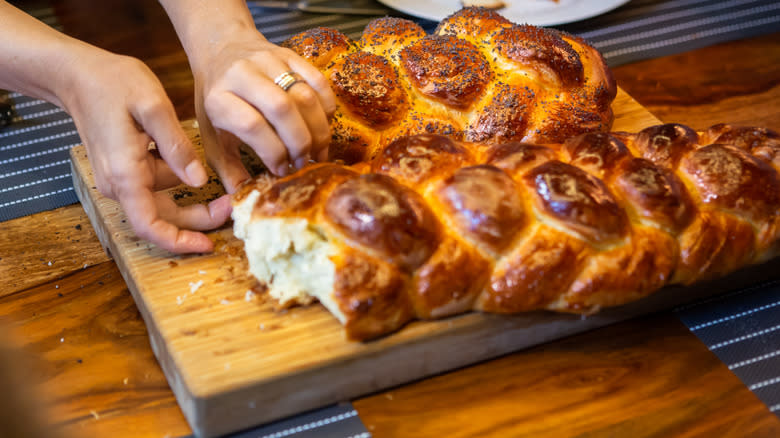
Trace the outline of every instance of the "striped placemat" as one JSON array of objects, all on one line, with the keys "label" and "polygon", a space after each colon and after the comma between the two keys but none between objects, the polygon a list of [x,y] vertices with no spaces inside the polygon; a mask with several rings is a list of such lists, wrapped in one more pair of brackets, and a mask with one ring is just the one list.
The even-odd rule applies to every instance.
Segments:
[{"label": "striped placemat", "polygon": [[660,57],[684,52],[719,43],[780,31],[780,3],[776,0],[672,0],[668,1],[646,0],[634,0],[615,10],[592,19],[556,27],[587,39],[602,52],[611,67],[646,59]]},{"label": "striped placemat", "polygon": [[[282,438],[287,437],[300,438],[370,438],[371,434],[366,429],[360,419],[357,412],[350,403],[341,403],[272,423],[250,430],[228,435],[223,438]],[[193,434],[182,438],[195,438]]]},{"label": "striped placemat", "polygon": [[12,219],[78,202],[72,183],[69,156],[69,148],[80,144],[80,138],[71,117],[60,108],[52,104],[15,93],[11,93],[7,96],[11,102],[15,113],[10,125],[0,130],[0,221]]},{"label": "striped placemat", "polygon": [[675,310],[680,318],[728,367],[736,375],[768,406],[771,411],[780,417],[780,279],[748,288],[738,290],[687,306]]}]

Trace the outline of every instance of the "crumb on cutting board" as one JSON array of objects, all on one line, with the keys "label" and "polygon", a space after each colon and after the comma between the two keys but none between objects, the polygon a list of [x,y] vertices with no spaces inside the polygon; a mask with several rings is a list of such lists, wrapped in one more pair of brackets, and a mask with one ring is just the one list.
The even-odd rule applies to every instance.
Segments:
[{"label": "crumb on cutting board", "polygon": [[199,280],[198,282],[190,282],[189,285],[190,289],[190,293],[193,294],[201,287],[202,287],[204,283],[203,280]]}]

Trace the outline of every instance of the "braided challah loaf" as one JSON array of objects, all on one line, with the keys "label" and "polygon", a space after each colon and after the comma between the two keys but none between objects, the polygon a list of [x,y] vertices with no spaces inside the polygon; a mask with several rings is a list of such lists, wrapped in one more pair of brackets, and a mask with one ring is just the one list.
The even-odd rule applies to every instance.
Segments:
[{"label": "braided challah loaf", "polygon": [[763,262],[780,254],[780,137],[773,131],[717,125],[701,133],[676,123],[647,128],[638,133],[586,133],[556,144],[501,142],[490,144],[457,141],[445,136],[428,134],[398,138],[368,161],[350,167],[331,163],[313,165],[280,180],[262,176],[241,188],[234,198],[234,231],[244,241],[251,271],[279,301],[305,303],[317,298],[345,325],[348,339],[364,340],[392,332],[413,318],[438,318],[471,310],[512,313],[543,309],[584,314],[636,300],[668,284],[686,284],[723,275],[748,264]]},{"label": "braided challah loaf", "polygon": [[319,68],[328,79],[337,97],[337,108],[332,125],[333,135],[329,160],[340,160],[349,164],[365,161],[396,138],[423,133],[447,135],[460,140],[489,143],[519,141],[540,143],[557,142],[585,132],[610,130],[613,116],[610,106],[616,95],[615,82],[600,53],[580,38],[553,30],[526,25],[515,25],[494,11],[482,8],[464,8],[442,21],[433,35],[427,35],[421,27],[409,20],[388,17],[372,21],[365,29],[360,40],[355,43],[335,29],[317,28],[302,33],[283,43]]}]

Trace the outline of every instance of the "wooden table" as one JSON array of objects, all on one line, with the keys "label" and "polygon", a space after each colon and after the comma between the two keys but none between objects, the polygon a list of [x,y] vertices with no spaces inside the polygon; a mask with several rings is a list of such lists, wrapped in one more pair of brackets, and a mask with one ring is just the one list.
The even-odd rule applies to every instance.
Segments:
[{"label": "wooden table", "polygon": [[[780,421],[671,313],[661,313],[599,329],[352,401],[362,420],[375,437],[444,436],[504,437],[509,436],[780,436]],[[46,418],[69,436],[177,437],[191,432],[152,353],[143,321],[113,261],[105,254],[80,204],[0,223],[0,315],[4,340],[30,354],[20,376],[45,403]],[[780,128],[780,37],[778,33],[614,68],[619,85],[659,118],[701,128],[723,121]],[[162,9],[152,0],[117,0],[87,3],[63,0],[42,3],[53,5],[65,32],[108,49],[142,58],[160,76],[182,120],[194,117],[192,79],[185,56]]]}]

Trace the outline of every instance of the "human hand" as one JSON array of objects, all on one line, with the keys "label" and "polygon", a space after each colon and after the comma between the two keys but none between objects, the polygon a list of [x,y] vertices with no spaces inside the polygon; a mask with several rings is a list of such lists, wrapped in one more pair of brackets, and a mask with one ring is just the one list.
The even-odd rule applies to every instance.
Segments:
[{"label": "human hand", "polygon": [[[72,116],[87,150],[94,172],[98,190],[105,196],[119,201],[137,235],[173,252],[180,253],[207,252],[213,250],[213,243],[205,234],[192,230],[206,230],[218,227],[228,219],[231,209],[228,195],[221,197],[205,205],[178,206],[167,194],[159,191],[182,183],[197,187],[207,183],[206,171],[179,123],[173,107],[160,83],[148,67],[137,59],[116,55],[96,49],[70,56],[69,71],[76,72],[58,94],[63,105]],[[148,149],[152,140],[156,145],[158,154]]]},{"label": "human hand", "polygon": [[[223,43],[208,50],[214,56],[199,56],[194,65],[196,110],[207,160],[215,170],[229,193],[250,176],[240,160],[239,147],[242,141],[253,149],[272,173],[282,176],[289,172],[289,166],[302,167],[311,159],[326,160],[330,139],[329,118],[335,110],[336,104],[335,96],[324,76],[314,67],[290,50],[270,43],[253,28],[243,30],[229,38],[222,39]],[[285,91],[273,82],[276,77],[289,70],[297,73],[304,79]]]}]

